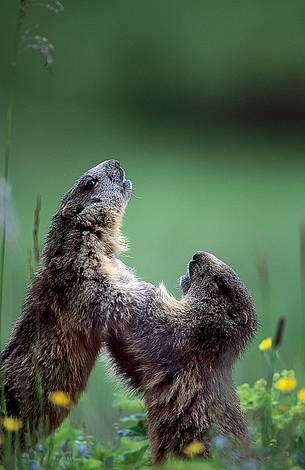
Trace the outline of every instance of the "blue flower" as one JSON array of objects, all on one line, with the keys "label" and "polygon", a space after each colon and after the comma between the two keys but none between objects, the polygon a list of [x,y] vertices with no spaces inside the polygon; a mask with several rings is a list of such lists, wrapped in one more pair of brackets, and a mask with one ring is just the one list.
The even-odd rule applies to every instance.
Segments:
[{"label": "blue flower", "polygon": [[70,442],[66,441],[62,443],[60,448],[63,453],[66,453],[68,451],[69,447],[69,443]]},{"label": "blue flower", "polygon": [[299,452],[297,456],[297,461],[298,465],[302,466],[300,467],[305,467],[305,452]]},{"label": "blue flower", "polygon": [[29,468],[28,466],[29,470],[41,470],[41,467],[35,462],[31,460],[29,460]]},{"label": "blue flower", "polygon": [[89,452],[88,447],[86,442],[75,441],[77,442],[76,443],[78,450],[82,457],[88,459],[90,455],[89,456]]},{"label": "blue flower", "polygon": [[121,430],[118,430],[117,433],[118,438],[119,437],[123,437],[125,435],[125,431]]},{"label": "blue flower", "polygon": [[259,470],[260,466],[258,460],[254,459],[255,458],[251,458],[245,461],[245,469],[248,470]]},{"label": "blue flower", "polygon": [[214,447],[218,449],[219,450],[224,450],[228,445],[228,439],[226,436],[220,435],[218,435],[214,437],[212,442],[213,442]]},{"label": "blue flower", "polygon": [[43,447],[42,443],[38,443],[36,446],[36,450],[38,453],[42,453],[44,451],[44,447]]}]

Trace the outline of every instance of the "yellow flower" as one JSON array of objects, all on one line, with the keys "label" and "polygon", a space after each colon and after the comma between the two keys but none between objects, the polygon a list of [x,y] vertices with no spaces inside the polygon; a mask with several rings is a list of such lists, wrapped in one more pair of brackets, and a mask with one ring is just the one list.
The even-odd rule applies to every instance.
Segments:
[{"label": "yellow flower", "polygon": [[48,398],[51,403],[60,407],[69,408],[73,407],[73,403],[70,397],[66,392],[60,391],[49,392]]},{"label": "yellow flower", "polygon": [[270,337],[268,337],[263,340],[262,341],[259,345],[259,349],[264,352],[268,351],[272,346],[272,338]]},{"label": "yellow flower", "polygon": [[275,388],[280,391],[286,393],[284,392],[288,392],[292,390],[296,387],[297,383],[295,377],[291,376],[292,377],[286,376],[288,377],[282,377],[275,382]]},{"label": "yellow flower", "polygon": [[298,393],[298,397],[299,401],[303,404],[305,404],[305,388],[302,388]]},{"label": "yellow flower", "polygon": [[9,416],[8,417],[4,417],[2,421],[2,426],[9,432],[16,432],[20,430],[22,426],[22,422],[20,419]]},{"label": "yellow flower", "polygon": [[193,441],[184,448],[182,452],[188,457],[192,457],[203,453],[205,450],[205,446],[202,442],[198,441]]}]

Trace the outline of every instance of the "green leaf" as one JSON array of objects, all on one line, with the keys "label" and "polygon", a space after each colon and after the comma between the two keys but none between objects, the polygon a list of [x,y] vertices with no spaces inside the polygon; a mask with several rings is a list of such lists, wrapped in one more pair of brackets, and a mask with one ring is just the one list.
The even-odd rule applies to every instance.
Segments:
[{"label": "green leaf", "polygon": [[116,396],[113,406],[118,409],[130,412],[131,413],[137,413],[144,412],[145,410],[145,406],[143,400],[142,400],[138,398],[130,398],[124,394],[122,393],[118,393],[114,396]]},{"label": "green leaf", "polygon": [[113,456],[109,456],[105,459],[104,464],[104,470],[113,470],[114,466],[113,467],[114,463],[114,459]]},{"label": "green leaf", "polygon": [[85,461],[83,461],[83,469],[85,470],[89,470],[102,469],[103,467],[103,465],[101,461],[96,459],[89,459]]}]

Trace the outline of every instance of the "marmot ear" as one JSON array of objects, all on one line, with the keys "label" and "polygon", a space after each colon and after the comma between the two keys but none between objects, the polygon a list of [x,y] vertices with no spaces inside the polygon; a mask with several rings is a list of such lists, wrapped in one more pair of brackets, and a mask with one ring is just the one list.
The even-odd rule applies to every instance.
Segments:
[{"label": "marmot ear", "polygon": [[248,322],[248,315],[246,311],[244,309],[241,313],[239,322],[244,325],[246,325]]}]

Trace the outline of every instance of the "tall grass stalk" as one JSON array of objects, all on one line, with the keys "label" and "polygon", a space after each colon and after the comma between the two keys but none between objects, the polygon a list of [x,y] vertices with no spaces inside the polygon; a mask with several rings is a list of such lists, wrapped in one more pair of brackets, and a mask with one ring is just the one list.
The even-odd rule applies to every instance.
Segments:
[{"label": "tall grass stalk", "polygon": [[36,199],[36,204],[34,212],[34,216],[32,234],[33,242],[33,246],[29,253],[29,264],[31,276],[33,275],[39,265],[41,252],[40,254],[39,234],[40,224],[40,219],[42,200],[39,194]]},{"label": "tall grass stalk", "polygon": [[260,285],[260,289],[262,297],[263,307],[263,311],[270,313],[271,305],[271,296],[270,281],[269,268],[267,258],[263,252],[258,250],[257,253],[257,265],[258,277]]},{"label": "tall grass stalk", "polygon": [[273,434],[273,420],[272,401],[271,392],[272,394],[273,377],[276,370],[276,363],[279,357],[278,351],[283,341],[286,323],[286,317],[283,316],[278,319],[276,330],[273,339],[272,344],[272,348],[269,355],[268,363],[269,369],[267,377],[267,385],[266,390],[265,401],[263,410],[262,423],[262,440],[263,446],[267,448],[270,444]]},{"label": "tall grass stalk", "polygon": [[[17,10],[15,31],[13,52],[10,67],[10,84],[9,99],[6,117],[6,135],[4,155],[4,180],[8,185],[9,177],[9,168],[11,159],[12,143],[13,117],[14,102],[17,65],[18,58],[21,41],[21,34],[23,23],[26,13],[27,8],[30,4],[32,0],[19,0],[18,10]],[[2,317],[3,305],[4,283],[5,265],[6,247],[7,225],[7,209],[5,206],[4,211],[4,216],[1,236],[0,267],[0,352],[2,349]],[[1,371],[0,374],[0,404],[2,412],[6,411],[4,392],[4,383]]]},{"label": "tall grass stalk", "polygon": [[[1,247],[0,270],[0,349],[1,351],[2,335],[2,312],[3,300],[4,278],[4,266],[5,262],[6,240],[6,216],[7,218],[6,208],[4,208],[4,215],[2,231],[1,238]],[[4,178],[7,183],[8,177],[9,161],[8,154],[6,153],[5,157]]]},{"label": "tall grass stalk", "polygon": [[[46,37],[38,35],[31,36],[31,28],[24,32],[24,20],[28,9],[33,2],[32,0],[19,0],[16,19],[14,43],[10,68],[10,86],[6,122],[6,135],[4,157],[4,179],[6,184],[8,184],[9,178],[9,169],[11,161],[12,145],[13,115],[15,96],[17,65],[21,42],[25,43],[26,47],[40,52],[45,59],[46,66],[54,62],[53,55],[54,47]],[[7,210],[4,206],[3,228],[2,226],[0,253],[0,351],[1,349],[3,300],[7,228]],[[8,438],[4,441],[3,456],[5,464],[5,468],[21,468],[20,460],[19,438],[8,433]],[[34,216],[33,235],[33,272],[38,267],[40,257],[39,236],[39,231],[41,204],[41,197],[37,196],[36,205]],[[38,369],[37,352],[33,351],[33,356],[35,372],[35,382],[41,404],[42,406],[42,397],[43,393],[40,375]],[[45,7],[49,10],[56,13],[63,10],[63,7],[59,0],[48,0],[36,4]],[[6,408],[4,390],[4,381],[0,370],[0,393],[1,413],[6,414]],[[37,320],[37,327],[39,330],[39,323]],[[13,437],[17,439],[13,443]],[[35,25],[34,29],[39,26]]]},{"label": "tall grass stalk", "polygon": [[[10,70],[10,84],[9,101],[6,118],[6,136],[4,162],[4,179],[6,183],[8,183],[9,175],[9,166],[11,158],[12,142],[13,116],[15,85],[17,63],[21,40],[21,35],[22,27],[27,8],[30,4],[32,0],[20,0],[17,12],[16,21],[14,44]],[[6,218],[7,217],[6,210],[4,210],[4,218],[1,239],[0,279],[0,349],[1,351],[2,333],[2,317],[3,301],[4,279],[5,256],[6,248],[6,231],[7,227]]]},{"label": "tall grass stalk", "polygon": [[300,358],[303,365],[304,371],[303,369],[304,381],[305,379],[305,342],[304,338],[305,326],[305,223],[303,223],[300,228],[300,261],[301,291],[301,330],[300,347],[301,351]]},{"label": "tall grass stalk", "polygon": [[36,201],[36,205],[34,215],[33,237],[33,248],[35,265],[37,266],[39,264],[40,258],[39,236],[40,219],[41,207],[41,197],[42,196],[38,195]]},{"label": "tall grass stalk", "polygon": [[[53,55],[54,47],[45,36],[35,35],[31,38],[31,27],[24,35],[24,22],[26,14],[33,1],[31,0],[19,0],[16,17],[16,21],[12,59],[10,65],[10,76],[9,80],[10,86],[6,122],[6,136],[4,156],[4,177],[6,184],[9,179],[9,167],[11,162],[12,142],[13,116],[16,78],[18,58],[22,41],[28,48],[39,51],[45,59],[46,65],[50,65],[54,60]],[[6,250],[6,241],[7,223],[6,218],[7,214],[4,214],[4,218],[1,236],[0,261],[0,349],[1,351],[2,324],[3,294],[4,286],[5,254]],[[62,11],[63,7],[59,0],[52,0],[50,1],[37,3],[37,5],[42,6],[55,13]]]}]

